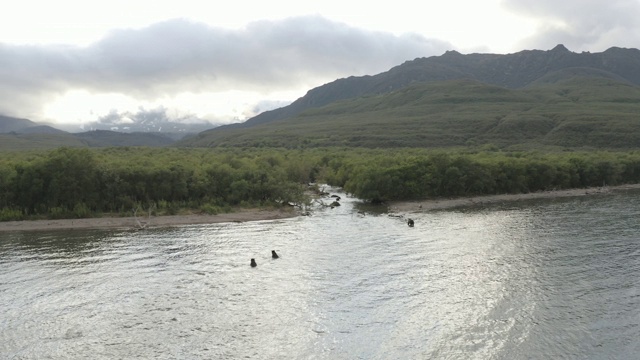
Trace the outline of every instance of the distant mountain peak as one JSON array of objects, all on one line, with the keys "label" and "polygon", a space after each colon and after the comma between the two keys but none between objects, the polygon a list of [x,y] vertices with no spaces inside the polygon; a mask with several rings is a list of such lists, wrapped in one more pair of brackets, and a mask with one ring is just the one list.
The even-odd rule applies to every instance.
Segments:
[{"label": "distant mountain peak", "polygon": [[27,119],[11,117],[9,116],[0,115],[0,133],[21,132],[25,129],[33,127],[40,125]]},{"label": "distant mountain peak", "polygon": [[553,52],[570,52],[563,44],[559,44],[554,47],[554,48],[549,51]]},{"label": "distant mountain peak", "polygon": [[461,53],[455,50],[448,50],[441,56],[464,56]]}]

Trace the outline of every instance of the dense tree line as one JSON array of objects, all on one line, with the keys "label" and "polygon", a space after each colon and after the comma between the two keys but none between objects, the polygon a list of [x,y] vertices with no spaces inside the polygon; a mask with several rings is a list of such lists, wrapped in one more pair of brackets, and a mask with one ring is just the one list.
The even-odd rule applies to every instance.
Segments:
[{"label": "dense tree line", "polygon": [[270,149],[159,149],[123,147],[98,150],[63,148],[48,152],[24,153],[0,153],[0,220],[46,217],[85,217],[108,213],[130,214],[136,209],[152,209],[159,213],[171,214],[186,209],[212,213],[228,211],[235,207],[268,206],[305,201],[304,190],[307,183],[316,181],[342,187],[348,192],[362,199],[377,202],[394,200],[468,196],[486,194],[520,193],[640,182],[640,152],[560,152],[554,153],[479,151],[439,151],[419,149],[381,149],[333,148],[298,150]]},{"label": "dense tree line", "polygon": [[350,159],[339,167],[337,172],[331,174],[329,181],[344,188],[360,198],[375,201],[448,197],[459,197],[492,194],[523,193],[551,190],[605,186],[640,182],[640,153],[634,152],[623,153],[613,152],[508,153],[498,152],[458,153],[433,152],[397,152],[381,154],[365,161]]},{"label": "dense tree line", "polygon": [[175,213],[181,209],[198,209],[203,212],[216,213],[229,210],[233,207],[268,206],[302,201],[304,188],[301,184],[310,179],[298,176],[297,169],[286,167],[284,156],[276,152],[264,155],[255,152],[235,153],[171,149],[118,148],[99,150],[61,148],[50,152],[25,156],[10,157],[6,153],[0,161],[0,220],[7,220],[46,216],[51,218],[92,216],[103,213],[118,213],[130,215],[136,209],[151,209],[164,213]]}]

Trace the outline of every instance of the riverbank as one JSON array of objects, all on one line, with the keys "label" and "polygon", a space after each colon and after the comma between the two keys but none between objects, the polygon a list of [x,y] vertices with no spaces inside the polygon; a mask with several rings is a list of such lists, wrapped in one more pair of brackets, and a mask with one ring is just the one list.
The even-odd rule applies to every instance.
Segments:
[{"label": "riverbank", "polygon": [[603,187],[580,189],[572,189],[549,191],[521,194],[507,194],[480,196],[464,198],[444,199],[433,199],[418,201],[391,202],[389,205],[390,212],[394,213],[403,212],[419,212],[448,209],[466,206],[472,206],[493,204],[497,203],[518,201],[534,199],[570,197],[600,195],[615,192],[633,189],[640,189],[640,184],[630,184],[621,186],[607,187]]},{"label": "riverbank", "polygon": [[214,215],[193,214],[143,217],[108,217],[77,219],[43,220],[12,221],[0,222],[0,232],[13,231],[63,230],[84,229],[99,229],[103,228],[120,229],[138,229],[156,227],[165,227],[186,225],[252,221],[280,219],[293,217],[299,214],[293,209],[255,209],[241,210],[236,212]]},{"label": "riverbank", "polygon": [[[299,212],[291,208],[281,209],[244,209],[236,212],[214,215],[193,214],[144,217],[108,217],[76,219],[42,220],[33,220],[0,222],[0,232],[17,231],[62,230],[85,229],[138,229],[156,227],[164,227],[188,225],[269,220],[288,218],[298,216]],[[581,189],[572,189],[521,194],[503,194],[450,199],[433,199],[417,201],[389,202],[389,213],[397,213],[422,212],[449,209],[467,206],[479,206],[505,202],[519,201],[533,199],[571,197],[600,195],[615,192],[634,189],[640,189],[640,184],[631,184],[612,187],[604,187]]]}]

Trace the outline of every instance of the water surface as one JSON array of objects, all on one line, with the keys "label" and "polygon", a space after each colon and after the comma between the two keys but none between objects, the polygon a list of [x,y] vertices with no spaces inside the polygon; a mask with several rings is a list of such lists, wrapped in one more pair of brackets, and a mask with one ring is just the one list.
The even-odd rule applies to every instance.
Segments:
[{"label": "water surface", "polygon": [[[635,359],[640,352],[640,242],[639,238],[640,192],[629,192],[610,195],[524,202],[414,214],[415,228],[407,227],[405,219],[374,212],[342,194],[342,207],[314,209],[312,216],[280,220],[190,226],[132,231],[90,230],[0,233],[0,357],[8,359],[81,359],[146,358],[169,359],[396,359]],[[281,258],[271,260],[271,250],[276,250]],[[249,259],[255,258],[259,266],[250,268]]]}]

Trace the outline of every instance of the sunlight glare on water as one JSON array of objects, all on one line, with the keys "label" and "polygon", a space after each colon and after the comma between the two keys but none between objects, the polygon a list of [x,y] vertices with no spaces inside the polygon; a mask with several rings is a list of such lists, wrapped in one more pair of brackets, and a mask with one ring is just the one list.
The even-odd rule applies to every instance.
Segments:
[{"label": "sunlight glare on water", "polygon": [[[386,359],[393,358],[511,359],[554,358],[634,358],[640,351],[640,243],[637,237],[640,194],[631,192],[613,195],[524,202],[394,216],[374,211],[342,193],[342,207],[314,209],[312,216],[281,220],[186,226],[135,231],[73,231],[0,233],[0,354],[7,359],[128,358]],[[406,216],[411,216],[417,225],[412,228],[405,224]],[[255,258],[259,266],[250,268],[249,259]],[[276,250],[281,258],[271,259],[271,250]]]}]

